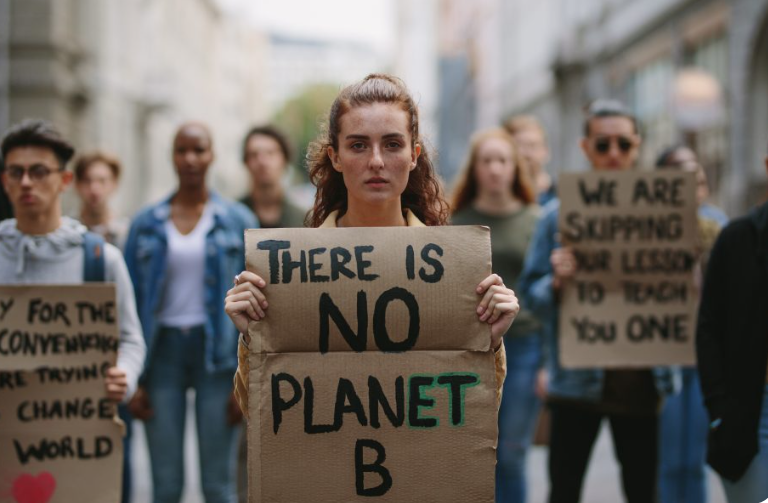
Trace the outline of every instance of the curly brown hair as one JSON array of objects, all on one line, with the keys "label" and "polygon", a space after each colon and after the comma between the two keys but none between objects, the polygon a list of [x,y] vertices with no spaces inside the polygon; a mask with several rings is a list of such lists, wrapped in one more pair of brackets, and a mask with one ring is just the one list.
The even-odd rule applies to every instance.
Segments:
[{"label": "curly brown hair", "polygon": [[307,218],[307,226],[318,227],[333,211],[338,210],[341,216],[347,211],[347,191],[342,175],[334,169],[328,154],[329,146],[338,151],[341,117],[352,108],[379,103],[391,103],[399,105],[409,116],[412,148],[421,145],[421,153],[418,158],[416,167],[410,172],[408,183],[401,197],[401,204],[404,209],[409,209],[428,226],[445,225],[448,217],[448,206],[443,194],[442,183],[437,175],[419,131],[419,119],[417,106],[402,80],[386,74],[370,74],[362,80],[343,89],[332,104],[327,121],[317,139],[308,146],[307,161],[310,179],[317,189],[314,205]]},{"label": "curly brown hair", "polygon": [[475,167],[479,150],[482,143],[491,138],[499,138],[505,140],[513,147],[513,162],[517,169],[510,188],[512,195],[527,205],[535,202],[536,197],[531,179],[530,170],[525,161],[519,153],[513,138],[504,128],[489,128],[475,133],[470,142],[470,151],[464,166],[458,177],[453,196],[451,211],[454,214],[469,205],[478,197],[478,186],[475,171]]}]

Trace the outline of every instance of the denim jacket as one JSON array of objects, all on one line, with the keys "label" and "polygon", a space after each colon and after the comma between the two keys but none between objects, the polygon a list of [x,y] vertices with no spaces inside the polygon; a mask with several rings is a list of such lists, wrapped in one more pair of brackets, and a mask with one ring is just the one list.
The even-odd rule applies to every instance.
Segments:
[{"label": "denim jacket", "polygon": [[[604,375],[604,370],[598,368],[573,370],[561,368],[559,360],[559,346],[558,341],[559,313],[558,304],[552,289],[553,271],[550,259],[553,250],[561,246],[557,238],[558,230],[559,199],[553,199],[543,209],[543,214],[534,233],[519,280],[519,292],[525,306],[533,312],[542,322],[546,364],[550,374],[548,393],[554,396],[589,401],[598,401],[602,398]],[[679,384],[676,370],[665,367],[652,369],[656,386],[660,396],[665,396],[675,391]]]},{"label": "denim jacket", "polygon": [[[259,227],[253,214],[241,204],[226,200],[211,191],[208,202],[213,206],[214,224],[206,237],[205,298],[207,313],[205,344],[206,369],[210,372],[235,370],[237,366],[238,331],[224,311],[224,297],[232,285],[233,277],[244,269],[244,229]],[[146,369],[151,367],[155,336],[158,328],[155,321],[160,308],[166,280],[167,240],[165,225],[170,217],[170,196],[161,202],[141,210],[133,220],[125,247],[125,258],[135,289],[137,308],[148,350]]]}]

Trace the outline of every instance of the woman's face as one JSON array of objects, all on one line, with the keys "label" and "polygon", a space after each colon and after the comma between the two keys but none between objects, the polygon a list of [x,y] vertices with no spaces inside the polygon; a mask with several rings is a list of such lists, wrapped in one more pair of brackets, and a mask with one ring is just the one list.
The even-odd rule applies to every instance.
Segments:
[{"label": "woman's face", "polygon": [[415,168],[417,159],[421,151],[421,146],[417,145],[413,149],[408,114],[397,105],[389,103],[375,103],[352,108],[341,117],[337,151],[329,146],[328,153],[335,170],[342,174],[350,203],[357,202],[367,205],[378,205],[399,200],[407,185],[410,172]]},{"label": "woman's face", "polygon": [[174,140],[173,149],[173,161],[179,180],[180,187],[198,187],[205,184],[205,179],[207,171],[214,158],[210,135],[204,127],[197,125],[186,125],[179,130]]},{"label": "woman's face", "polygon": [[490,137],[482,141],[478,147],[474,167],[475,176],[479,194],[498,196],[508,194],[516,174],[517,168],[514,161],[514,153],[512,145],[507,141],[501,138]]}]

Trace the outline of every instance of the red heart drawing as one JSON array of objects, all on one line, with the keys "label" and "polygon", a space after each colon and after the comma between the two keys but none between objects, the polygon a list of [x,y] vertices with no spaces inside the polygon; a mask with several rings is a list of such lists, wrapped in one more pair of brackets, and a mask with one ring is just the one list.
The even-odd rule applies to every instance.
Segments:
[{"label": "red heart drawing", "polygon": [[56,487],[56,480],[49,472],[41,472],[37,477],[27,474],[21,475],[14,481],[12,492],[14,498],[17,503],[48,503],[53,495]]}]

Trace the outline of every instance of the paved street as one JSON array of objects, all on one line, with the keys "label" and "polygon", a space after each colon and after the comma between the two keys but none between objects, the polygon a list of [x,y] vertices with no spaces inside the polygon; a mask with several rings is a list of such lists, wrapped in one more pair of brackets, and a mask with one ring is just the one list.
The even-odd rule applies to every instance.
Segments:
[{"label": "paved street", "polygon": [[[587,477],[584,494],[582,499],[583,503],[617,503],[623,501],[620,486],[618,468],[613,454],[609,431],[604,427],[600,434]],[[185,471],[187,482],[182,503],[204,503],[199,487],[199,472],[196,440],[194,436],[194,418],[191,407],[188,411],[186,438],[186,450],[187,454]],[[137,421],[134,439],[134,452],[135,494],[133,503],[146,503],[150,502],[151,488],[148,457],[141,423]],[[542,503],[547,500],[546,448],[535,448],[531,455],[529,466],[529,478],[531,485],[529,499],[529,503]],[[726,503],[718,478],[710,472],[709,480],[710,496],[710,503]],[[189,397],[190,404],[195,393],[190,392]]]}]

